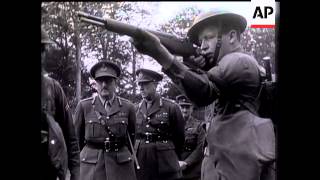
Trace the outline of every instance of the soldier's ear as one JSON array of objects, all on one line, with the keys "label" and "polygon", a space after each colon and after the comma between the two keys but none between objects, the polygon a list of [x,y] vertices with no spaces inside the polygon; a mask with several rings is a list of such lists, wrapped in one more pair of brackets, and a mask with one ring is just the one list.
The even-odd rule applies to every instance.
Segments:
[{"label": "soldier's ear", "polygon": [[236,30],[232,30],[230,31],[229,31],[228,35],[230,44],[234,44],[236,42],[237,38],[237,31]]}]

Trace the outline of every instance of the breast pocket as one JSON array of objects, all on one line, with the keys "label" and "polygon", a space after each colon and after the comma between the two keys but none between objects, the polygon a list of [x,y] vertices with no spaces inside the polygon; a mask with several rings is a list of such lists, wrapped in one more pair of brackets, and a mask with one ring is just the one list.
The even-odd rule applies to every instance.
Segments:
[{"label": "breast pocket", "polygon": [[160,114],[161,115],[156,114],[154,118],[151,119],[150,123],[152,126],[157,128],[162,131],[168,131],[168,129],[170,125],[168,117],[164,116]]},{"label": "breast pocket", "polygon": [[85,137],[88,141],[88,139],[97,138],[102,138],[106,136],[106,133],[105,126],[101,124],[99,120],[96,118],[87,118],[85,122]]},{"label": "breast pocket", "polygon": [[127,128],[128,124],[128,118],[124,117],[116,117],[110,122],[109,127],[110,127],[109,129],[113,135],[114,134],[117,137],[125,137],[126,135]]}]

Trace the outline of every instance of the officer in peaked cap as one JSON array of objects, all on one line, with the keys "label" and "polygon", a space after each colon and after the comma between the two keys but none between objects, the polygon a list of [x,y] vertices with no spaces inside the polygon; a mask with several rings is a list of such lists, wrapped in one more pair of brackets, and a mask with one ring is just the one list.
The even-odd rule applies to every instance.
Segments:
[{"label": "officer in peaked cap", "polygon": [[122,179],[129,180],[136,180],[136,176],[134,168],[134,162],[132,156],[135,139],[135,130],[136,118],[134,105],[128,100],[120,97],[116,95],[116,81],[120,74],[120,67],[114,63],[109,61],[100,61],[93,66],[90,70],[91,76],[95,79],[97,88],[98,95],[85,99],[81,100],[76,107],[75,120],[75,127],[78,137],[81,151],[80,162],[80,180],[94,179],[97,180],[103,179],[114,180]]},{"label": "officer in peaked cap", "polygon": [[192,116],[193,108],[193,104],[185,95],[181,94],[176,97],[176,100],[179,105],[186,123],[185,128],[185,138],[184,147],[180,157],[179,165],[182,170],[183,175],[182,180],[199,180],[201,175],[201,165],[203,158],[203,148],[205,136],[205,130],[202,125],[203,123],[197,119]]},{"label": "officer in peaked cap", "polygon": [[191,102],[185,95],[181,94],[182,95],[178,95],[176,98],[177,103],[181,106],[192,106],[192,103]]},{"label": "officer in peaked cap", "polygon": [[[188,57],[195,62],[202,71],[191,69],[178,60],[161,42],[158,37],[147,31],[141,29],[137,31],[137,35],[132,42],[138,50],[140,52],[150,56],[158,62],[163,68],[163,70],[172,80],[187,96],[190,100],[198,106],[207,106],[215,102],[214,110],[215,114],[214,121],[211,121],[206,138],[207,145],[204,159],[202,165],[202,180],[207,180],[226,179],[230,180],[269,179],[275,179],[275,172],[273,167],[275,163],[275,137],[272,120],[259,117],[258,111],[260,106],[259,91],[262,85],[258,64],[255,58],[245,53],[240,42],[240,35],[245,29],[247,24],[245,18],[235,13],[217,9],[212,10],[212,11],[200,14],[194,21],[187,34],[192,42],[200,46],[201,51],[200,55],[195,54],[196,57]],[[263,142],[259,139],[263,137]]]},{"label": "officer in peaked cap", "polygon": [[138,180],[172,180],[181,178],[182,174],[179,165],[179,161],[178,157],[181,153],[183,147],[184,137],[184,123],[182,115],[178,105],[172,101],[162,97],[156,91],[158,82],[162,80],[162,75],[154,71],[146,69],[139,69],[136,73],[137,77],[136,81],[139,87],[141,95],[143,99],[138,105],[136,110],[137,124],[137,140],[136,144],[137,154],[137,158],[140,165],[141,169],[136,172]]},{"label": "officer in peaked cap", "polygon": [[110,77],[115,78],[117,79],[120,75],[121,72],[119,66],[116,64],[112,62],[108,61],[101,61],[97,63],[90,69],[90,75],[95,79],[97,79],[101,77]]},{"label": "officer in peaked cap", "polygon": [[141,68],[136,71],[137,79],[136,81],[139,83],[142,82],[158,82],[162,80],[163,78],[164,77],[160,74],[154,71],[147,69],[145,69]]}]

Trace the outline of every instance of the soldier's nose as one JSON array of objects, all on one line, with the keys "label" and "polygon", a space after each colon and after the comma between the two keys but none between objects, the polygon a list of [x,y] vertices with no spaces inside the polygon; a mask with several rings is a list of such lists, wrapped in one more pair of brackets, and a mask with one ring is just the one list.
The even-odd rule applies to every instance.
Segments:
[{"label": "soldier's nose", "polygon": [[204,39],[201,43],[200,49],[203,51],[201,52],[202,54],[204,50],[205,52],[208,48],[208,45],[206,41]]}]

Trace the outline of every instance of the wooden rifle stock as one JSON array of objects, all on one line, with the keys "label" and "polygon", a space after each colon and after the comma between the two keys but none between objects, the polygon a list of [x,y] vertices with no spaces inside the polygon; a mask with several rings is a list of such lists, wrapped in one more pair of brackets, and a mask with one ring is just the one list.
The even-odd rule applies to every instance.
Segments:
[{"label": "wooden rifle stock", "polygon": [[[127,35],[131,37],[136,38],[138,27],[124,23],[118,21],[113,19],[107,18],[103,18],[95,16],[82,12],[77,12],[78,16],[79,16],[81,21],[103,27],[110,31],[123,35]],[[149,32],[153,33],[155,35],[159,38],[161,43],[173,54],[185,57],[187,57],[198,54],[198,51],[196,47],[187,39],[182,39],[170,34],[151,30],[145,29]]]}]

